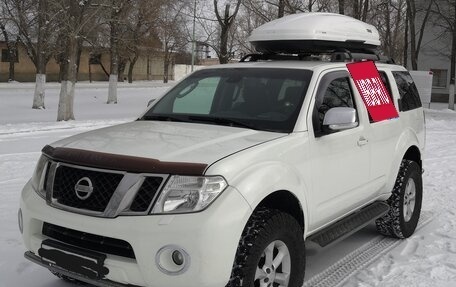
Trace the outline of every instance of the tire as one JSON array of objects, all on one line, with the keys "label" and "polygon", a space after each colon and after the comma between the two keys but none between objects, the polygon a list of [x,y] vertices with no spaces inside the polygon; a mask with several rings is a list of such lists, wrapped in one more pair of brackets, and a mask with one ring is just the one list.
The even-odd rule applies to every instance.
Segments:
[{"label": "tire", "polygon": [[50,271],[52,274],[56,276],[62,280],[66,282],[71,283],[75,285],[82,286],[90,286],[89,284],[70,277],[64,275],[60,273],[52,271]]},{"label": "tire", "polygon": [[[230,280],[226,287],[275,287],[279,286],[279,281],[281,287],[300,287],[303,285],[305,266],[305,246],[303,236],[303,231],[301,227],[294,217],[286,213],[273,209],[260,208],[253,213],[244,229],[240,240],[235,259]],[[273,259],[280,260],[280,264],[269,264]],[[288,273],[288,280],[286,275]]]},{"label": "tire", "polygon": [[401,163],[400,169],[390,198],[387,201],[390,207],[389,212],[384,216],[376,220],[376,226],[378,231],[384,235],[401,239],[410,237],[414,232],[420,217],[422,201],[422,183],[421,168],[416,162],[404,159]]}]

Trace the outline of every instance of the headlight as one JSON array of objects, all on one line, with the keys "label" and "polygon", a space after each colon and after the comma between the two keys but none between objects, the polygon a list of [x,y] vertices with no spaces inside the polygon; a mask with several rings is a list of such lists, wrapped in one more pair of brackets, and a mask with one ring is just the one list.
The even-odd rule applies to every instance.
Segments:
[{"label": "headlight", "polygon": [[163,189],[151,213],[184,213],[201,211],[207,207],[210,203],[214,201],[217,197],[228,185],[224,178],[220,176],[208,177],[178,176],[171,176],[169,180]]},{"label": "headlight", "polygon": [[31,179],[31,184],[33,188],[41,197],[45,198],[46,196],[45,191],[43,185],[44,184],[45,170],[48,163],[48,161],[46,157],[42,155],[41,155],[40,159],[39,159]]}]

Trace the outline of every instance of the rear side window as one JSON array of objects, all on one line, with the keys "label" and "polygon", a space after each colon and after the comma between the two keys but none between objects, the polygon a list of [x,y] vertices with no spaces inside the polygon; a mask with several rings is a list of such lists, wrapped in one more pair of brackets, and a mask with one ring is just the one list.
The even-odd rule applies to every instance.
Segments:
[{"label": "rear side window", "polygon": [[422,106],[417,88],[412,78],[409,73],[404,71],[398,72],[392,72],[393,75],[397,84],[400,96],[399,103],[399,111],[407,111],[419,108]]},{"label": "rear side window", "polygon": [[392,95],[391,86],[387,76],[385,72],[383,71],[379,71],[379,74],[382,80],[382,81],[386,88],[389,94],[392,103],[393,102],[394,104],[393,98],[392,100]]}]

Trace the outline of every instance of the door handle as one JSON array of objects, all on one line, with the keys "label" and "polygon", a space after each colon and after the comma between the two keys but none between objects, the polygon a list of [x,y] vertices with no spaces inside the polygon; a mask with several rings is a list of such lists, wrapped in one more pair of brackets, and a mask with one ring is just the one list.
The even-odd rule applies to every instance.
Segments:
[{"label": "door handle", "polygon": [[369,141],[367,141],[369,140],[363,137],[360,137],[357,143],[360,147],[365,145],[368,144]]}]

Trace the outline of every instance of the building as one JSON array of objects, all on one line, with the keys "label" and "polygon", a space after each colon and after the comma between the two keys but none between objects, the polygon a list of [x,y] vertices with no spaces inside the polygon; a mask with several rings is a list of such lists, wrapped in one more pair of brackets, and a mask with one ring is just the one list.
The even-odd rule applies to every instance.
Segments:
[{"label": "building", "polygon": [[[452,34],[445,30],[439,23],[439,17],[432,15],[425,29],[422,44],[418,60],[418,70],[432,71],[433,73],[432,101],[448,102],[450,78],[450,62]],[[417,30],[421,26],[423,13],[422,13],[417,17],[416,24]],[[421,0],[422,4],[426,2],[430,0]],[[443,1],[438,3],[442,5]]]},{"label": "building", "polygon": [[[79,69],[78,80],[83,81],[106,81],[109,79],[110,63],[110,57],[108,49],[94,54],[89,47],[83,47]],[[149,54],[145,53],[138,58],[133,70],[133,80],[163,80],[164,66],[163,57],[160,52],[155,52]],[[15,80],[21,82],[31,82],[35,81],[36,70],[34,64],[28,56],[23,45],[18,45],[17,58],[15,64]],[[0,49],[1,53],[0,66],[0,82],[4,82],[8,81],[9,69],[9,60],[7,47],[5,41],[0,41]],[[55,58],[51,58],[46,67],[47,81],[59,81],[59,76],[60,66]],[[169,71],[169,79],[174,80],[174,64],[172,61]],[[128,71],[128,62],[124,72],[123,78],[126,79]]]}]

